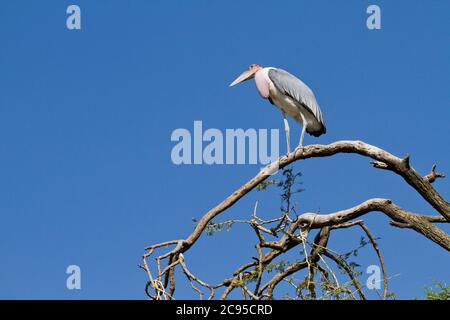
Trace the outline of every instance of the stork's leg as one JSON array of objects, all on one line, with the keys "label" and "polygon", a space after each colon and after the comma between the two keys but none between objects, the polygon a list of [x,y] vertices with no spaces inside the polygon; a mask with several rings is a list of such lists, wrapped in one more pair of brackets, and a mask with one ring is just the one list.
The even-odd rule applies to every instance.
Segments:
[{"label": "stork's leg", "polygon": [[290,130],[289,125],[285,112],[282,111],[284,122],[285,132],[287,148],[287,152],[289,153],[291,152],[290,141]]},{"label": "stork's leg", "polygon": [[300,138],[299,147],[302,148],[303,148],[303,140],[307,125],[307,123],[306,119],[302,113],[300,113],[302,120],[302,129]]}]

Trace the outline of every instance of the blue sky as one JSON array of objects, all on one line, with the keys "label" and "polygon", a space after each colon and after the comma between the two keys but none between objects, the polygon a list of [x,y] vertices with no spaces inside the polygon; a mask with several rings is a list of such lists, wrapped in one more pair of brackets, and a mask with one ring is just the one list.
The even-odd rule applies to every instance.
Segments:
[{"label": "blue sky", "polygon": [[[448,146],[450,109],[450,1],[248,1],[244,2],[214,1],[54,1],[3,1],[0,7],[0,240],[0,298],[67,299],[144,299],[145,273],[136,267],[146,245],[187,236],[193,228],[191,217],[199,217],[259,171],[259,165],[174,165],[171,160],[171,132],[178,128],[192,129],[194,120],[202,120],[204,128],[283,128],[279,111],[259,97],[252,82],[230,89],[227,85],[251,63],[283,68],[300,77],[315,91],[327,124],[327,134],[317,138],[306,135],[305,144],[331,142],[344,139],[360,139],[399,155],[410,153],[412,166],[425,175],[435,162],[439,170],[450,174]],[[372,197],[388,197],[407,210],[434,215],[434,210],[397,175],[371,168],[368,160],[354,155],[340,155],[326,159],[316,159],[296,163],[294,168],[303,173],[302,182],[306,191],[298,195],[299,211],[332,212],[352,206]],[[383,215],[374,212],[365,219],[380,244],[391,280],[391,289],[401,298],[423,297],[423,287],[432,284],[433,279],[450,282],[450,255],[414,231],[391,228]],[[250,230],[238,227],[213,237],[203,237],[185,258],[194,272],[209,282],[217,282],[253,255],[254,236]],[[276,193],[253,193],[223,214],[222,219],[248,217],[257,199],[262,216],[274,217],[281,201]],[[341,251],[358,245],[360,231],[344,230],[333,233],[329,247]],[[66,30],[66,7],[74,2],[82,8],[82,30]],[[378,4],[382,11],[382,30],[371,31],[366,28],[367,5]],[[74,263],[82,269],[82,290],[67,290],[65,269]],[[375,254],[365,249],[358,261],[364,267],[377,262]],[[450,196],[448,180],[439,180],[434,185],[447,200]],[[301,129],[291,121],[293,141],[297,141]],[[191,292],[179,287],[178,297],[193,298]]]}]

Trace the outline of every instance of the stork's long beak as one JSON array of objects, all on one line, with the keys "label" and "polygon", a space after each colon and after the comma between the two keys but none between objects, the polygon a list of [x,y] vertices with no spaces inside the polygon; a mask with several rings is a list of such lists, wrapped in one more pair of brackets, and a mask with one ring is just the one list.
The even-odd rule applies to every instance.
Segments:
[{"label": "stork's long beak", "polygon": [[231,87],[244,81],[249,79],[254,75],[255,71],[253,70],[246,70],[228,86]]}]

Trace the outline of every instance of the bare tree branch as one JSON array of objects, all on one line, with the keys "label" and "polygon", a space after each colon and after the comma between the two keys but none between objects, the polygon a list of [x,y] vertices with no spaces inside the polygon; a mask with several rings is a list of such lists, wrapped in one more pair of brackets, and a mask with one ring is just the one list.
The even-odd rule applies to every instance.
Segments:
[{"label": "bare tree branch", "polygon": [[430,173],[424,177],[429,183],[433,183],[437,178],[444,178],[445,176],[445,174],[444,173],[440,173],[435,171],[436,169],[436,164],[433,164],[432,168]]},{"label": "bare tree branch", "polygon": [[401,159],[377,147],[365,143],[361,141],[341,141],[326,145],[311,145],[304,148],[298,148],[291,153],[268,165],[253,178],[239,188],[218,205],[209,211],[201,218],[194,231],[173,253],[182,252],[194,244],[201,234],[208,223],[219,214],[230,207],[278,169],[281,169],[295,161],[310,158],[331,156],[340,153],[353,153],[368,157],[385,164],[386,168],[400,175],[416,190],[440,213],[448,220],[450,220],[450,206],[433,187],[428,180],[419,175],[409,164],[409,156]]},{"label": "bare tree branch", "polygon": [[384,283],[383,299],[387,300],[388,290],[388,280],[385,266],[384,261],[382,257],[381,252],[375,239],[372,235],[370,231],[365,224],[362,221],[357,224],[364,230],[364,231],[368,237],[378,257],[382,271],[383,275],[383,285]]},{"label": "bare tree branch", "polygon": [[446,233],[428,221],[430,219],[421,215],[408,212],[395,205],[390,199],[370,199],[354,207],[334,213],[323,215],[324,214],[306,213],[298,217],[294,224],[303,225],[307,225],[313,228],[319,228],[325,226],[338,225],[360,217],[370,212],[380,211],[388,215],[391,219],[408,227],[420,233],[447,250],[450,251],[450,236]]},{"label": "bare tree branch", "polygon": [[[317,270],[326,278],[329,286],[339,288],[336,276],[334,284],[329,280],[327,271],[319,263],[327,265],[321,254],[334,261],[348,273],[361,299],[366,298],[359,283],[346,262],[326,248],[329,236],[331,230],[359,225],[365,232],[378,256],[383,270],[384,280],[384,298],[387,298],[387,277],[384,264],[377,243],[363,222],[353,220],[371,212],[382,212],[390,218],[393,226],[412,229],[426,237],[450,252],[450,238],[448,234],[434,225],[434,223],[450,223],[450,205],[436,190],[431,184],[438,178],[446,177],[443,173],[437,173],[435,164],[428,175],[422,176],[411,167],[409,155],[399,158],[379,148],[360,141],[339,141],[328,145],[311,145],[304,148],[300,148],[270,164],[220,203],[205,214],[198,222],[193,232],[185,239],[165,242],[145,248],[147,252],[143,257],[143,268],[148,274],[147,294],[154,299],[172,299],[175,289],[175,267],[179,265],[193,288],[202,297],[203,293],[194,283],[210,290],[210,298],[214,297],[215,289],[223,287],[222,299],[226,299],[234,289],[240,287],[244,298],[258,299],[265,298],[272,298],[274,287],[288,276],[307,267],[308,273],[304,280],[313,297],[315,297],[314,277]],[[289,189],[288,204],[281,217],[265,221],[256,216],[256,204],[251,220],[229,220],[230,223],[239,222],[249,224],[255,232],[259,242],[256,246],[258,255],[253,261],[243,265],[231,277],[214,286],[208,285],[190,272],[185,262],[183,254],[192,247],[214,218],[230,207],[278,170],[284,168],[295,161],[319,157],[327,157],[341,153],[352,153],[371,158],[373,167],[391,171],[400,176],[422,196],[441,216],[435,216],[412,213],[401,208],[388,199],[370,199],[354,207],[329,214],[304,213],[291,220],[290,198],[291,194]],[[295,247],[302,243],[305,259],[290,265],[279,272],[268,283],[262,284],[263,272],[275,258]],[[154,251],[176,246],[156,258],[157,276],[153,277],[147,261]],[[309,255],[306,251],[306,238],[309,230],[321,229],[311,247]],[[255,281],[255,286],[252,292],[247,284],[248,281]],[[271,223],[278,223],[276,228],[265,227]],[[155,295],[148,293],[148,287],[153,288]],[[345,288],[341,288],[344,292],[348,292],[350,297],[355,297]],[[166,260],[166,265],[163,270],[160,263]],[[268,241],[263,235],[277,240]],[[283,236],[277,237],[281,230]]]}]

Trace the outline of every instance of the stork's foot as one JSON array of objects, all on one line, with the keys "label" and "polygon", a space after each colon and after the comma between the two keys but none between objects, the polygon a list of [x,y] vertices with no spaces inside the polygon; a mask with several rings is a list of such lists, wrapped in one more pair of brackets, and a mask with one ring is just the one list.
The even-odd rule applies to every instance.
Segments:
[{"label": "stork's foot", "polygon": [[301,144],[299,144],[295,150],[302,150],[306,147]]}]

